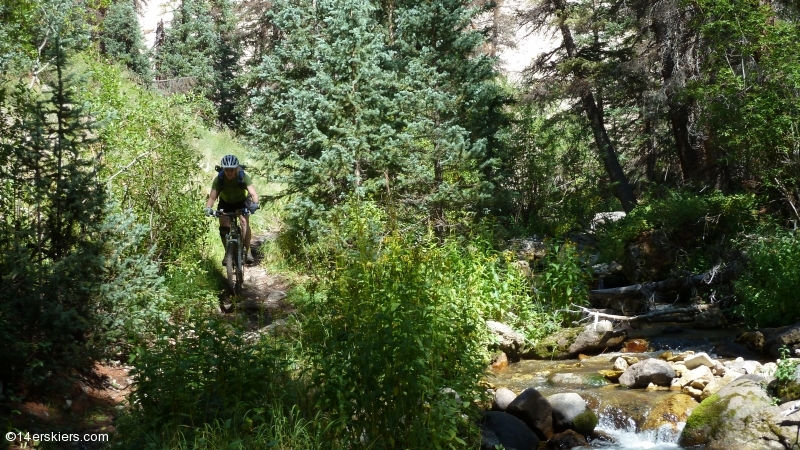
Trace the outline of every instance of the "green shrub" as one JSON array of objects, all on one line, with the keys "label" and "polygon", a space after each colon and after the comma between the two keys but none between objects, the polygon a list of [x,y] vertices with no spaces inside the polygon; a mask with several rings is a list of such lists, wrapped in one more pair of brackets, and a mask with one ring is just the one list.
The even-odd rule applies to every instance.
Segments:
[{"label": "green shrub", "polygon": [[717,191],[705,194],[681,191],[670,191],[662,197],[651,194],[649,198],[643,199],[633,211],[619,221],[598,226],[597,235],[601,258],[606,261],[624,261],[624,248],[646,231],[659,230],[666,235],[677,252],[676,268],[680,270],[697,271],[705,271],[725,257],[725,252],[730,249],[730,241],[738,233],[758,224],[759,219],[756,213],[758,199],[754,195],[746,194],[727,195]]},{"label": "green shrub", "polygon": [[533,284],[537,300],[543,309],[549,311],[559,318],[559,323],[568,324],[572,319],[577,319],[573,305],[584,306],[588,303],[588,284],[590,280],[590,273],[586,270],[575,245],[568,241],[561,244],[557,243],[551,244],[549,250],[540,270],[535,273]]},{"label": "green shrub", "polygon": [[[131,408],[120,424],[121,441],[125,448],[146,448],[151,444],[156,448],[170,447],[176,442],[194,442],[221,424],[228,436],[238,436],[242,439],[253,439],[255,432],[263,426],[274,424],[292,416],[290,411],[271,409],[275,405],[284,405],[290,409],[301,399],[289,373],[291,350],[268,337],[248,337],[242,329],[224,321],[209,318],[179,326],[170,326],[164,329],[160,338],[149,349],[139,349],[134,360],[136,367],[132,372],[137,388],[131,395]],[[311,418],[302,417],[294,421],[300,425]]]},{"label": "green shrub", "polygon": [[[394,234],[378,242],[366,238],[366,230],[361,234],[354,237],[352,250],[333,256],[323,282],[311,290],[302,307],[307,319],[304,331],[304,342],[312,362],[311,374],[318,408],[329,413],[343,425],[337,430],[347,448],[448,448],[465,446],[465,440],[477,436],[461,416],[478,397],[477,382],[487,362],[485,327],[469,294],[469,281],[461,269],[456,243],[440,246],[434,242],[410,242]],[[462,401],[458,401],[445,388],[457,391]]]},{"label": "green shrub", "polygon": [[742,315],[751,327],[772,327],[792,324],[800,319],[800,311],[797,307],[797,297],[800,290],[800,242],[795,232],[779,231],[770,236],[760,236],[742,243],[748,259],[744,274],[737,279],[734,284],[738,304],[734,310]]}]

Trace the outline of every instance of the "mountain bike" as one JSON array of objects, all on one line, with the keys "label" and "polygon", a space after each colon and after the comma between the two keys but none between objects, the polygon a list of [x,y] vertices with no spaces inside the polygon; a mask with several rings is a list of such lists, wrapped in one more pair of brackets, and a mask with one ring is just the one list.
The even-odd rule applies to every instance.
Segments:
[{"label": "mountain bike", "polygon": [[248,216],[251,212],[247,209],[241,209],[230,212],[221,210],[214,211],[214,216],[218,218],[221,214],[230,218],[230,231],[225,237],[225,245],[226,251],[224,259],[229,287],[231,291],[234,295],[241,296],[244,276],[243,272],[245,257],[245,249],[243,240],[243,236],[239,222],[239,217],[243,215]]}]

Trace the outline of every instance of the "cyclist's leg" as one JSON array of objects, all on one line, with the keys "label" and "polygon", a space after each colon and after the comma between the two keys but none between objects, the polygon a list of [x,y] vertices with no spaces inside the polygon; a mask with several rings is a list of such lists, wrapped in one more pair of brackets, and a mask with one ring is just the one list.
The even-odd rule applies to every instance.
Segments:
[{"label": "cyclist's leg", "polygon": [[249,217],[244,215],[240,217],[241,221],[245,253],[246,257],[250,258],[251,256],[250,250],[251,232],[249,224]]}]

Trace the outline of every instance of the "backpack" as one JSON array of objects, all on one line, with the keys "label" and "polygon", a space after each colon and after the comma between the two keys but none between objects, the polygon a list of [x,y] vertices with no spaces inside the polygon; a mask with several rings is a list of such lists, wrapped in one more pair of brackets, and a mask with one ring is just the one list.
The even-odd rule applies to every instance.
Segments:
[{"label": "backpack", "polygon": [[[247,187],[244,181],[245,171],[244,173],[245,166],[240,165],[238,173],[238,186],[243,189],[246,189]],[[224,174],[224,170],[219,166],[215,166],[215,170],[219,171],[218,172],[218,176],[220,189],[224,186],[224,180],[225,182]]]}]

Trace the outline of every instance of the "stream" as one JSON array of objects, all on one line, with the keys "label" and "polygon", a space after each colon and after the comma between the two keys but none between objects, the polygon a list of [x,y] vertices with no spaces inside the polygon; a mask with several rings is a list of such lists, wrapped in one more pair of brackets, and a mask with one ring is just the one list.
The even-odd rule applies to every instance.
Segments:
[{"label": "stream", "polygon": [[[738,356],[730,351],[739,348],[733,341],[740,331],[731,329],[715,330],[695,330],[689,329],[671,330],[660,327],[647,327],[628,334],[630,339],[644,339],[647,343],[647,351],[635,353],[607,352],[596,356],[567,360],[522,360],[490,375],[488,381],[496,387],[507,387],[517,394],[530,387],[536,388],[544,397],[559,393],[574,392],[580,394],[599,418],[597,430],[611,438],[612,443],[593,440],[592,447],[613,450],[646,449],[662,450],[682,448],[676,444],[685,423],[680,421],[674,426],[663,426],[655,428],[650,414],[655,405],[681,400],[685,402],[687,397],[679,391],[664,389],[627,389],[607,380],[598,371],[612,368],[614,359],[623,354],[643,359],[656,357],[667,349],[677,353],[689,350],[705,352],[723,362]],[[751,358],[752,354],[743,354],[746,359]]]}]

